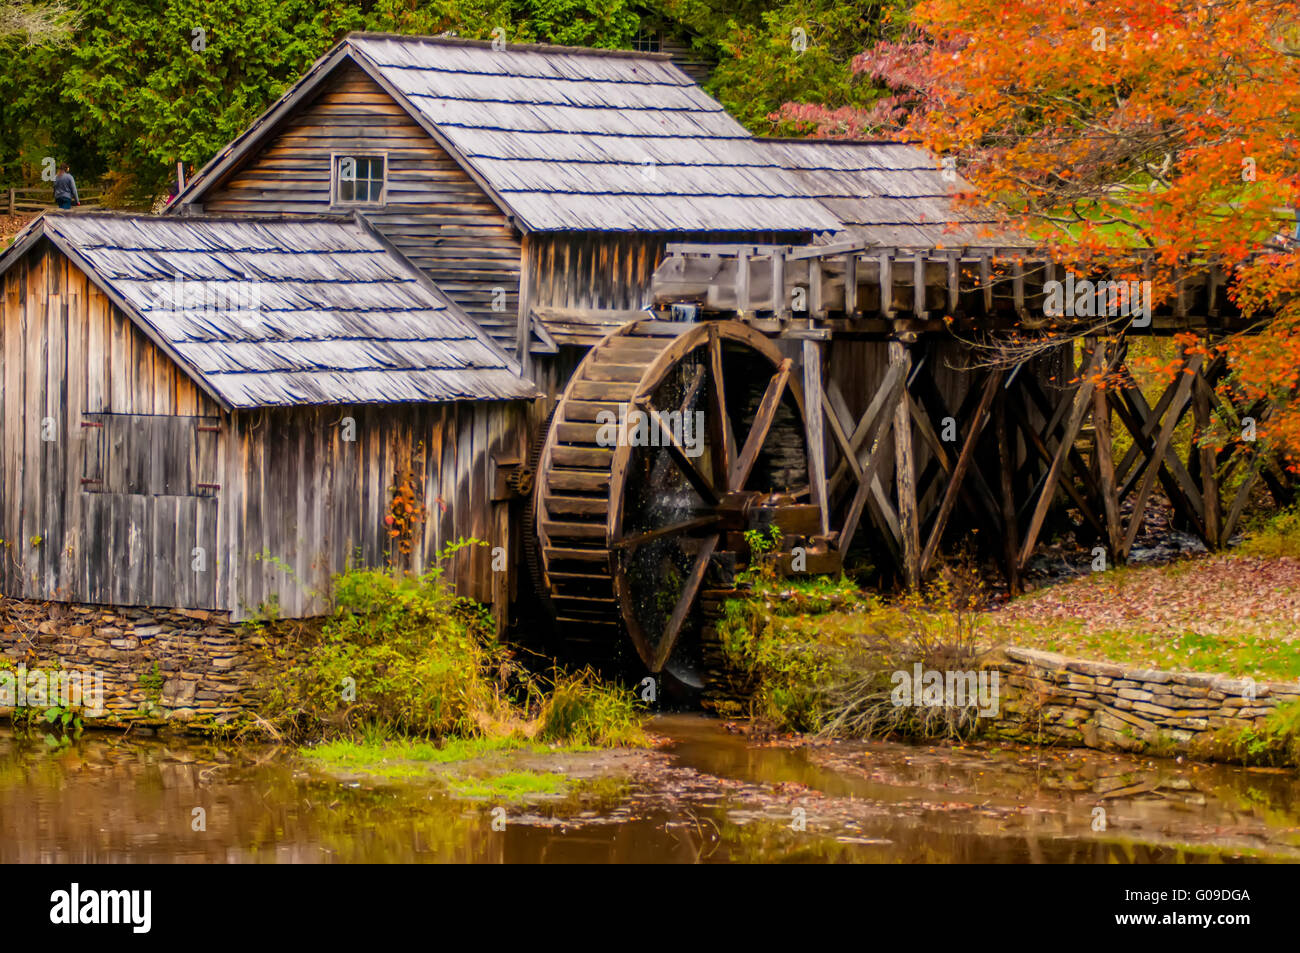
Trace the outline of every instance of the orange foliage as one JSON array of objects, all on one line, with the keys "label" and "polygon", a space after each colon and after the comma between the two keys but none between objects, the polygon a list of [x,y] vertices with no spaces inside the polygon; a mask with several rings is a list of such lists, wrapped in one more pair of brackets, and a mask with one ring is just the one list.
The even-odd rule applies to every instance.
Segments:
[{"label": "orange foliage", "polygon": [[409,555],[412,550],[414,533],[417,526],[425,520],[427,513],[426,507],[417,490],[417,485],[412,477],[409,475],[390,489],[392,494],[389,511],[384,520],[390,537],[394,540],[399,554]]},{"label": "orange foliage", "polygon": [[[1300,452],[1300,407],[1294,399],[1300,382],[1300,247],[1293,212],[1300,204],[1300,5],[1293,0],[920,0],[912,21],[929,42],[922,78],[908,81],[923,92],[904,132],[942,154],[956,155],[983,202],[1043,236],[1059,261],[1102,261],[1121,248],[1155,248],[1162,263],[1221,261],[1232,275],[1229,293],[1246,314],[1268,320],[1261,333],[1238,335],[1223,343],[1232,363],[1231,385],[1248,401],[1266,397],[1280,401],[1274,417],[1260,424],[1260,434],[1293,454]],[[1169,297],[1168,272],[1154,287],[1156,300]]]}]

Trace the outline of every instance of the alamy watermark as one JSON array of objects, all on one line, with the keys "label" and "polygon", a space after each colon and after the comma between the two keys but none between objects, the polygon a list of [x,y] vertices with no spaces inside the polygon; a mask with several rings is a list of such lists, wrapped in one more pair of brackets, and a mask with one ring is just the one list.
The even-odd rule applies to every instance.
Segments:
[{"label": "alamy watermark", "polygon": [[1067,273],[1065,282],[1051,280],[1044,283],[1044,313],[1050,317],[1132,317],[1134,327],[1150,326],[1152,313],[1152,289],[1150,280],[1126,281],[1075,279],[1074,273]]},{"label": "alamy watermark", "polygon": [[894,686],[891,695],[892,704],[899,707],[956,708],[976,707],[979,717],[996,717],[999,711],[999,688],[1000,674],[998,670],[961,671],[925,669],[918,661],[911,672],[904,670],[895,671],[890,678]]},{"label": "alamy watermark", "polygon": [[232,281],[210,281],[190,279],[176,275],[170,282],[160,281],[152,282],[153,299],[150,305],[152,310],[218,313],[234,316],[247,327],[261,324],[262,283],[256,280]]},{"label": "alamy watermark", "polygon": [[104,677],[102,671],[85,672],[73,670],[29,670],[21,664],[11,670],[0,670],[0,708],[47,708],[82,709],[86,715],[96,718],[105,714],[104,699]]},{"label": "alamy watermark", "polygon": [[688,458],[697,458],[703,453],[704,411],[674,411],[653,413],[631,408],[625,403],[620,405],[617,414],[607,410],[598,412],[596,421],[599,426],[596,443],[603,447],[623,446],[644,447],[662,447],[676,442]]}]

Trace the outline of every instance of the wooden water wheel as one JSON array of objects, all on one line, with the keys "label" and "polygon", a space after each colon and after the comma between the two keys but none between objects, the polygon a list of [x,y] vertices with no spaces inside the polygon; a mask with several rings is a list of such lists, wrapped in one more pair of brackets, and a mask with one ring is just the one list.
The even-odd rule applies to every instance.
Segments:
[{"label": "wooden water wheel", "polygon": [[712,561],[745,549],[744,531],[754,525],[754,510],[775,500],[791,502],[807,492],[807,462],[800,390],[791,375],[791,363],[764,337],[738,321],[683,323],[642,319],[617,330],[592,349],[573,374],[557,406],[539,462],[534,509],[544,588],[564,639],[590,642],[593,657],[613,657],[628,640],[649,671],[689,669],[689,638],[683,638]]}]

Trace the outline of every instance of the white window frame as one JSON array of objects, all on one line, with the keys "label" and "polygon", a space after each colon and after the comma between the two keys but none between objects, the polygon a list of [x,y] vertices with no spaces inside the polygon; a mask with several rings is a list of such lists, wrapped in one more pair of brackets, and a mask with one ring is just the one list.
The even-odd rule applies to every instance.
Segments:
[{"label": "white window frame", "polygon": [[[358,150],[356,151],[332,151],[330,162],[330,206],[336,208],[373,207],[386,205],[389,167],[389,156],[386,151]],[[343,158],[364,159],[382,159],[384,169],[379,198],[375,200],[359,201],[344,201],[340,197],[339,160]]]}]

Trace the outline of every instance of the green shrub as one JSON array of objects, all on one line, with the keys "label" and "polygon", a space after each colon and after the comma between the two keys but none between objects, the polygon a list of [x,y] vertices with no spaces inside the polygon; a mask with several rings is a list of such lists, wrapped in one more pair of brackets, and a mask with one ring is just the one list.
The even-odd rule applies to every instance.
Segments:
[{"label": "green shrub", "polygon": [[1292,557],[1296,558],[1300,557],[1300,507],[1292,507],[1273,514],[1250,532],[1237,551],[1245,555],[1267,558]]},{"label": "green shrub", "polygon": [[1292,767],[1300,766],[1300,701],[1278,706],[1262,721],[1246,728],[1224,729],[1196,739],[1193,745],[1193,754],[1209,760],[1238,763],[1249,766]]},{"label": "green shrub", "polygon": [[546,694],[542,697],[537,740],[568,745],[605,747],[643,744],[646,740],[641,724],[640,709],[635,693],[628,688],[601,683],[592,670],[587,669],[574,675],[557,675]]},{"label": "green shrub", "polygon": [[330,729],[346,733],[376,730],[383,734],[417,737],[475,737],[507,707],[494,678],[509,666],[504,651],[493,637],[489,617],[480,606],[455,596],[437,569],[419,577],[356,569],[334,579],[335,614],[316,631],[301,627],[296,638],[272,641],[279,664],[264,685],[264,712],[275,727],[295,738],[320,736]]},{"label": "green shrub", "polygon": [[[267,662],[260,690],[261,714],[274,731],[296,742],[339,738],[374,747],[399,739],[437,741],[441,746],[458,739],[516,739],[589,746],[636,744],[645,742],[636,696],[628,689],[601,683],[589,669],[574,675],[557,672],[548,681],[535,677],[514,661],[511,650],[496,640],[492,618],[483,606],[455,595],[437,568],[421,576],[373,570],[351,570],[333,579],[334,614],[323,622],[280,621],[253,624],[264,631]],[[442,553],[444,559],[467,543],[457,543]]]}]

